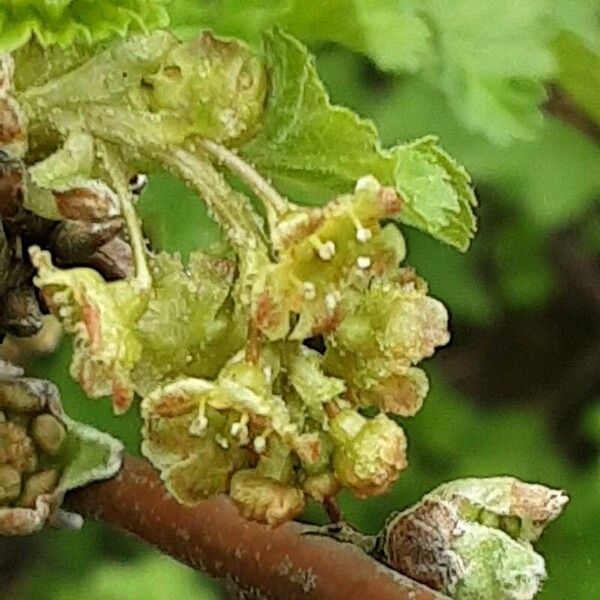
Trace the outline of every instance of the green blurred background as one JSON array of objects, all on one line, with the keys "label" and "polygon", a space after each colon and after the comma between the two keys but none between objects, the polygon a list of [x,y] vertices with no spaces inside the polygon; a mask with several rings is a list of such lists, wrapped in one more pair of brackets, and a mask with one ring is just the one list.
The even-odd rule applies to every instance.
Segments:
[{"label": "green blurred background", "polygon": [[[414,231],[407,231],[410,263],[430,282],[431,291],[448,305],[452,316],[453,341],[428,365],[433,387],[422,411],[407,423],[411,465],[388,496],[360,502],[344,496],[341,502],[346,518],[369,533],[378,529],[389,511],[405,507],[443,481],[459,477],[509,474],[567,489],[573,499],[564,516],[549,528],[540,545],[547,559],[549,579],[540,597],[544,600],[600,598],[600,369],[600,6],[596,0],[564,3],[551,0],[516,1],[426,0],[422,4],[399,0],[336,0],[325,2],[284,0],[271,2],[172,0],[173,28],[184,37],[193,37],[203,26],[256,43],[260,30],[280,22],[314,49],[320,74],[327,84],[333,99],[374,120],[386,145],[435,132],[445,148],[472,173],[480,202],[479,231],[470,251],[464,256]],[[98,600],[221,598],[220,587],[136,541],[96,524],[87,524],[79,534],[49,530],[32,538],[0,541],[0,597],[21,600],[87,599]],[[154,175],[140,205],[148,236],[155,246],[184,253],[219,238],[196,198],[163,173]],[[107,403],[88,401],[68,378],[69,347],[65,343],[56,355],[36,361],[31,371],[59,382],[69,414],[104,428],[125,440],[131,452],[137,452],[138,416],[132,413],[116,421]],[[312,506],[305,518],[323,519],[320,509]]]}]

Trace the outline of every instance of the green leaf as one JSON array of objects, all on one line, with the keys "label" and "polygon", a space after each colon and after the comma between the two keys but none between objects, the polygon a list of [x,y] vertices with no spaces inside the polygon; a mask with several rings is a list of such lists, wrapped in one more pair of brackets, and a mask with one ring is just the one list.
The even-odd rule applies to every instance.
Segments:
[{"label": "green leaf", "polygon": [[548,11],[540,0],[525,2],[510,0],[503,2],[481,2],[477,0],[458,0],[452,3],[451,11],[446,0],[428,0],[426,4],[428,16],[436,33],[437,64],[435,68],[435,84],[443,90],[454,110],[469,129],[485,132],[494,142],[506,143],[515,138],[531,138],[543,120],[538,108],[544,98],[543,81],[553,75],[554,63],[548,44],[552,29],[548,25]]},{"label": "green leaf", "polygon": [[255,164],[257,168],[272,177],[297,201],[301,196],[306,203],[319,204],[335,193],[350,191],[359,178],[368,174],[375,176],[381,183],[396,186],[407,206],[399,218],[408,224],[423,229],[435,237],[462,250],[467,248],[475,227],[475,219],[471,210],[475,203],[467,173],[441,150],[430,137],[414,143],[389,149],[382,148],[374,125],[345,108],[332,105],[308,52],[298,41],[278,30],[265,34],[265,53],[271,79],[271,85],[262,129],[254,139],[241,149],[241,153]]},{"label": "green leaf", "polygon": [[296,0],[284,23],[288,31],[308,43],[336,42],[370,57],[382,70],[396,70],[417,71],[431,51],[429,29],[418,13],[419,5],[412,0],[335,0],[324,3],[318,0]]},{"label": "green leaf", "polygon": [[293,0],[271,0],[267,3],[263,0],[222,0],[207,2],[200,0],[171,0],[167,7],[170,17],[170,29],[180,38],[186,40],[195,38],[202,29],[211,29],[219,34],[243,39],[251,43],[256,43],[260,41],[261,33],[270,28],[286,15],[293,4]]},{"label": "green leaf", "polygon": [[588,49],[600,55],[600,14],[597,0],[573,0],[570,2],[552,2],[550,8],[552,18],[555,23],[556,27],[562,31],[572,34],[584,42]]},{"label": "green leaf", "polygon": [[65,47],[79,41],[94,43],[117,35],[124,36],[131,30],[145,31],[153,28],[166,26],[168,20],[163,0],[9,0],[0,7],[0,51],[11,51],[25,44],[34,36],[45,46],[56,44]]},{"label": "green leaf", "polygon": [[280,0],[269,3],[239,0],[215,0],[209,3],[175,0],[170,6],[176,33],[189,36],[203,28],[211,28],[221,34],[237,36],[255,44],[261,32],[277,24],[304,42],[314,46],[334,42],[366,55],[383,71],[418,72],[420,77],[443,91],[459,118],[471,130],[483,133],[495,142],[507,143],[515,139],[527,139],[534,135],[542,120],[539,108],[544,99],[544,83],[553,76],[556,67],[548,44],[558,29],[573,31],[593,45],[598,38],[594,25],[594,0],[581,0],[561,6],[541,0],[527,2],[492,0],[454,0],[451,5],[445,0],[335,0],[325,3],[314,0]]},{"label": "green leaf", "polygon": [[63,420],[67,426],[69,431],[66,443],[72,444],[72,450],[61,477],[59,487],[64,492],[87,484],[93,481],[110,478],[119,470],[122,460],[123,445],[119,441],[107,434],[87,425],[82,424],[63,415]]},{"label": "green leaf", "polygon": [[209,28],[222,35],[239,37],[251,43],[259,43],[262,32],[278,24],[305,42],[311,44],[335,42],[368,56],[383,70],[404,70],[413,71],[420,67],[425,57],[431,50],[429,43],[430,33],[427,26],[418,14],[418,4],[412,0],[335,0],[324,3],[318,0],[273,0],[267,3],[261,0],[225,0],[209,2],[174,0],[168,6],[173,31],[185,40],[196,36],[201,28]]},{"label": "green leaf", "polygon": [[470,239],[476,229],[476,221],[472,209],[477,203],[470,184],[471,180],[465,169],[454,160],[438,146],[434,137],[428,137],[395,149],[396,162],[395,177],[396,186],[404,198],[409,199],[403,218],[404,222],[423,230],[436,237],[441,237],[442,231],[444,241],[462,250],[466,250]]}]

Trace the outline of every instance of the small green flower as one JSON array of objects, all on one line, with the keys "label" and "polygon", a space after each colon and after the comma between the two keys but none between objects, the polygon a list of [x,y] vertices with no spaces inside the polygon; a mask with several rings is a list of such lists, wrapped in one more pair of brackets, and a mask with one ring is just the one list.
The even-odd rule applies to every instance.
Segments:
[{"label": "small green flower", "polygon": [[230,297],[236,265],[231,260],[208,256],[199,252],[190,254],[188,263],[185,267],[180,257],[161,253],[151,259],[149,265],[153,280],[152,291],[146,310],[137,323],[138,338],[142,346],[142,354],[133,375],[138,393],[144,395],[165,381],[184,376],[203,378],[215,378],[228,359],[243,347],[247,332],[247,326],[244,322],[233,318],[234,307]]},{"label": "small green flower", "polygon": [[253,470],[243,470],[237,472],[232,478],[230,495],[239,507],[243,515],[248,518],[265,522],[272,526],[297,517],[304,510],[304,494],[301,490],[294,487],[282,484],[260,475]]},{"label": "small green flower", "polygon": [[396,480],[400,472],[407,466],[406,455],[406,440],[403,430],[393,421],[382,413],[369,420],[352,410],[342,410],[330,423],[330,434],[334,442],[333,464],[335,475],[341,485],[348,488],[358,497],[367,497],[385,493]]},{"label": "small green flower", "polygon": [[368,289],[347,298],[342,306],[347,315],[336,330],[327,338],[327,350],[324,363],[325,370],[333,375],[345,377],[358,402],[363,405],[373,405],[384,411],[404,416],[411,416],[419,410],[428,391],[428,381],[424,372],[412,366],[435,352],[436,347],[447,343],[449,339],[447,311],[441,302],[427,295],[427,286],[409,269],[399,269],[395,276],[374,280]]},{"label": "small green flower", "polygon": [[380,186],[372,177],[358,183],[354,194],[339,197],[320,209],[291,208],[286,215],[280,215],[273,225],[276,229],[271,234],[275,246],[281,248],[277,262],[264,268],[257,278],[253,291],[252,319],[256,328],[270,340],[289,339],[299,340],[316,335],[334,331],[344,316],[342,300],[350,288],[365,288],[374,275],[395,271],[405,254],[404,241],[396,226],[381,227],[380,221],[397,213],[401,208],[401,201],[392,189]]},{"label": "small green flower", "polygon": [[134,385],[131,376],[131,371],[140,357],[142,349],[135,330],[135,325],[146,307],[147,293],[137,289],[132,281],[120,281],[108,283],[94,270],[86,268],[63,270],[53,267],[49,253],[33,247],[30,251],[32,262],[37,269],[36,285],[40,288],[49,307],[60,319],[67,332],[74,335],[74,354],[70,373],[80,384],[89,397],[112,395],[115,412],[120,414],[128,409],[133,399]]}]

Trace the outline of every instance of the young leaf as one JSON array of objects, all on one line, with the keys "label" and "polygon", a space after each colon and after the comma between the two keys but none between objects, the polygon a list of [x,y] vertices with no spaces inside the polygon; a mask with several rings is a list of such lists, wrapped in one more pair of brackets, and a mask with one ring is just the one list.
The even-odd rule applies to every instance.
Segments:
[{"label": "young leaf", "polygon": [[310,197],[309,203],[322,203],[324,189],[329,194],[349,191],[360,177],[370,174],[386,185],[394,185],[407,205],[399,218],[406,223],[423,229],[435,237],[462,250],[467,248],[475,227],[475,219],[472,210],[475,200],[467,173],[455,163],[429,138],[413,144],[387,149],[382,148],[374,125],[345,108],[332,105],[308,52],[298,41],[278,30],[265,35],[265,55],[271,78],[271,85],[262,129],[254,139],[241,149],[242,154],[255,163],[258,168],[277,180],[284,188],[301,190]]},{"label": "young leaf", "polygon": [[34,36],[45,46],[56,44],[65,47],[79,41],[94,43],[118,35],[122,36],[132,29],[144,31],[158,27],[166,26],[168,19],[162,0],[24,0],[12,1],[0,5],[0,51],[11,51],[25,44]]},{"label": "young leaf", "polygon": [[471,130],[485,132],[494,141],[505,144],[515,138],[531,138],[543,119],[538,109],[545,96],[542,82],[553,74],[554,63],[548,45],[551,30],[547,22],[547,14],[542,2],[521,2],[517,0],[506,2],[480,2],[476,0],[459,0],[452,4],[452,10],[448,10],[448,3],[441,0],[428,0],[426,4],[428,16],[436,31],[437,64],[436,83],[445,93],[454,110]]},{"label": "young leaf", "polygon": [[335,42],[368,56],[383,70],[417,71],[431,52],[430,41],[430,31],[419,13],[419,3],[412,0],[336,0],[323,3],[316,0],[296,0],[284,23],[285,27],[294,35],[309,43]]},{"label": "young leaf", "polygon": [[471,179],[466,170],[438,146],[434,137],[430,136],[395,149],[396,164],[395,177],[395,185],[403,197],[411,200],[404,209],[403,221],[427,232],[436,237],[440,237],[442,231],[444,241],[465,251],[476,227],[476,220],[472,210],[477,202],[470,184]]}]

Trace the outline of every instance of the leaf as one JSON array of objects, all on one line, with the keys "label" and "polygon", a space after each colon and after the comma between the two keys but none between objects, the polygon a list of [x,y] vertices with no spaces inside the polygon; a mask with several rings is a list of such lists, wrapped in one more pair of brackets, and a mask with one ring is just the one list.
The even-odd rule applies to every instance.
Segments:
[{"label": "leaf", "polygon": [[167,7],[170,17],[170,29],[180,38],[186,40],[195,38],[202,29],[211,29],[221,35],[241,38],[251,43],[260,41],[261,33],[270,28],[286,15],[292,6],[293,0],[271,0],[267,3],[262,0],[222,0],[207,2],[200,0],[171,0]]},{"label": "leaf", "polygon": [[[49,521],[58,524],[63,523],[73,527],[79,527],[82,519],[57,512],[67,491],[94,481],[110,478],[119,470],[122,462],[123,444],[107,434],[69,418],[63,409],[58,388],[48,380],[21,377],[21,370],[7,368],[3,368],[0,395],[5,421],[3,425],[4,463],[10,466],[9,477],[5,472],[3,482],[3,504],[0,508],[0,535],[27,535],[39,530]],[[24,420],[32,423],[28,430],[18,424]]]},{"label": "leaf", "polygon": [[554,63],[548,44],[552,30],[548,25],[548,13],[541,1],[522,2],[518,0],[503,2],[480,2],[476,0],[458,0],[452,3],[452,9],[448,11],[448,3],[443,0],[428,0],[426,4],[428,16],[436,32],[437,60],[435,82],[445,93],[454,110],[471,130],[484,132],[495,142],[506,143],[515,138],[531,138],[543,120],[538,108],[545,97],[542,82],[553,74]]},{"label": "leaf", "polygon": [[278,24],[308,44],[319,44],[335,42],[368,56],[383,70],[395,69],[413,71],[420,67],[425,56],[430,52],[428,27],[418,14],[418,4],[411,0],[334,0],[324,3],[317,0],[273,0],[269,3],[259,0],[227,0],[191,3],[187,0],[174,0],[168,6],[173,31],[182,38],[189,39],[197,35],[200,29],[209,28],[222,35],[240,37],[251,43],[259,43],[262,32]]},{"label": "leaf", "polygon": [[311,194],[310,204],[322,204],[326,197],[336,193],[350,191],[358,179],[367,174],[375,176],[381,183],[395,186],[402,195],[407,207],[399,218],[406,223],[423,229],[435,237],[462,250],[467,248],[475,227],[475,220],[472,211],[475,201],[466,172],[443,152],[431,137],[412,144],[386,149],[382,148],[374,125],[345,108],[332,105],[307,51],[301,44],[285,33],[276,30],[265,35],[265,55],[271,78],[271,85],[262,129],[252,141],[241,148],[241,153],[256,164],[257,168],[275,179],[287,192],[302,189],[304,194]]},{"label": "leaf", "polygon": [[82,424],[67,417],[62,417],[69,431],[67,441],[71,440],[73,450],[62,474],[58,489],[65,491],[85,485],[93,481],[106,479],[112,477],[120,468],[122,460],[123,445],[119,441],[107,434],[87,425]]},{"label": "leaf", "polygon": [[472,209],[476,204],[476,199],[470,185],[471,179],[465,169],[454,160],[438,146],[434,137],[428,137],[395,149],[396,162],[395,177],[396,186],[404,198],[410,199],[403,216],[403,221],[427,232],[436,237],[439,232],[444,232],[444,241],[464,251],[468,246],[468,241],[476,229],[476,221]]},{"label": "leaf", "polygon": [[443,91],[459,118],[473,131],[481,132],[497,143],[507,143],[515,139],[527,139],[534,135],[542,120],[539,108],[545,97],[543,86],[553,75],[556,67],[548,44],[558,28],[574,31],[592,45],[598,38],[594,25],[594,0],[581,0],[563,5],[537,0],[529,2],[490,0],[481,3],[476,0],[454,0],[451,5],[445,0],[335,0],[325,3],[314,0],[280,0],[267,4],[258,1],[224,0],[192,5],[186,0],[175,0],[169,7],[177,33],[189,36],[207,27],[221,34],[239,36],[253,44],[261,32],[277,24],[304,42],[313,45],[335,42],[367,56],[383,71],[419,73],[420,77]]},{"label": "leaf", "polygon": [[288,31],[308,43],[336,42],[370,57],[382,70],[398,70],[415,71],[420,68],[431,49],[429,44],[430,32],[426,24],[418,13],[419,4],[411,0],[336,0],[325,3],[315,0],[304,1],[296,0],[284,23]]},{"label": "leaf", "polygon": [[553,2],[550,7],[552,18],[556,27],[562,31],[570,33],[584,42],[588,49],[600,55],[600,14],[597,0],[574,0],[568,3],[558,2]]},{"label": "leaf", "polygon": [[22,0],[5,2],[0,8],[0,51],[11,51],[25,44],[34,36],[45,46],[56,44],[65,47],[77,41],[84,41],[91,44],[117,35],[124,36],[131,30],[145,31],[149,29],[166,26],[168,19],[162,0]]}]

